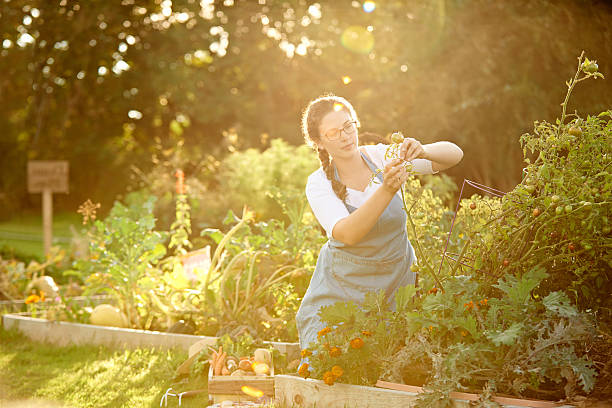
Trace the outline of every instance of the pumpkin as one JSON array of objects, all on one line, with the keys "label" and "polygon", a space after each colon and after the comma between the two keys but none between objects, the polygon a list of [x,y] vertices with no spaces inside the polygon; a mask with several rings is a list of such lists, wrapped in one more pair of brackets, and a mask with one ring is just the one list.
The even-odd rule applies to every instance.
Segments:
[{"label": "pumpkin", "polygon": [[128,327],[128,322],[126,317],[117,307],[107,304],[102,304],[95,307],[90,316],[90,320],[91,324],[105,326],[121,327],[123,328]]}]

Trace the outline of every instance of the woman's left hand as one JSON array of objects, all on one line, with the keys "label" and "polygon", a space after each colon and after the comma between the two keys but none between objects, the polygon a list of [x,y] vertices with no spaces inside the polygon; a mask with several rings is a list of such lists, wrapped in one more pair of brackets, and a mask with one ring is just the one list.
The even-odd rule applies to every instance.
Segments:
[{"label": "woman's left hand", "polygon": [[400,152],[399,157],[407,161],[411,161],[417,158],[426,158],[426,153],[422,144],[417,140],[413,138],[405,138],[402,143],[400,147]]}]

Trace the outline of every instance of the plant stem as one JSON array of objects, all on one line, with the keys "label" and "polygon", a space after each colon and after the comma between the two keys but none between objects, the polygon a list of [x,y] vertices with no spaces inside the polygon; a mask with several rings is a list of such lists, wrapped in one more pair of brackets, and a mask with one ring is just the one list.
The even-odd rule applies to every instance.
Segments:
[{"label": "plant stem", "polygon": [[566,116],[566,109],[569,98],[574,87],[577,82],[579,82],[578,77],[580,73],[580,69],[582,64],[582,59],[584,55],[584,50],[578,58],[578,68],[574,77],[569,83],[568,88],[569,88],[564,101],[561,105],[562,105],[562,116],[560,121],[560,125],[558,129],[559,130],[558,134],[560,134],[560,128],[564,125],[564,121]]}]

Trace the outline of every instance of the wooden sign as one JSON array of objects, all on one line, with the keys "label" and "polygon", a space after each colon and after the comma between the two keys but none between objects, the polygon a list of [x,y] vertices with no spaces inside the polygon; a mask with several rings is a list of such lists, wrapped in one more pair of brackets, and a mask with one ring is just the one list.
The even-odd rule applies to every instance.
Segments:
[{"label": "wooden sign", "polygon": [[40,193],[46,190],[56,193],[68,193],[68,179],[69,165],[68,161],[28,161],[27,169],[28,179],[28,193]]},{"label": "wooden sign", "polygon": [[52,193],[68,193],[68,176],[69,166],[68,161],[28,161],[27,167],[28,181],[28,193],[42,193],[43,239],[43,246],[45,255],[49,254],[52,242],[52,215],[53,211],[52,198]]}]

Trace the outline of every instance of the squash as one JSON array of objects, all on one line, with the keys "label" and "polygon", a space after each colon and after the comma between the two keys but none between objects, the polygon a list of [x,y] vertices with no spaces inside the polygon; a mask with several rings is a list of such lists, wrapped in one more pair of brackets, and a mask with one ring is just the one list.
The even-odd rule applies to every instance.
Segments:
[{"label": "squash", "polygon": [[126,317],[117,307],[107,304],[100,304],[94,308],[90,316],[90,320],[91,324],[105,326],[119,327],[123,328],[128,327],[128,322]]},{"label": "squash", "polygon": [[272,363],[272,357],[270,351],[267,349],[261,348],[259,348],[254,351],[254,361],[256,362],[265,363],[269,365]]}]

